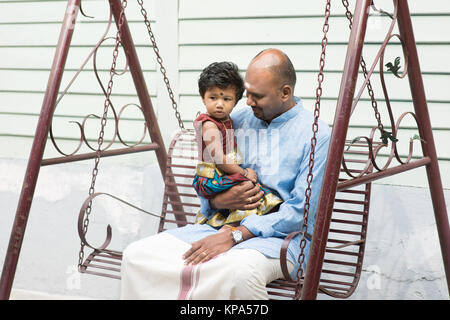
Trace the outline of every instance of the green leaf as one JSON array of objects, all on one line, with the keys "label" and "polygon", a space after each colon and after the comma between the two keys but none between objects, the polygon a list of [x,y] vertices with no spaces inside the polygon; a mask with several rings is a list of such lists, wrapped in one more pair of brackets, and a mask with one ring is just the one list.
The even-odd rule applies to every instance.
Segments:
[{"label": "green leaf", "polygon": [[353,139],[352,140],[346,150],[347,151],[350,149],[351,145],[355,143],[356,142],[361,139],[361,136],[358,136]]},{"label": "green leaf", "polygon": [[388,139],[392,141],[393,142],[398,142],[398,139],[394,136],[393,136],[391,132],[384,130],[383,130],[380,138],[384,144],[388,145]]},{"label": "green leaf", "polygon": [[424,139],[420,138],[421,137],[417,134],[416,134],[411,138],[410,139],[411,141],[416,140],[420,140],[422,142],[426,143],[426,141]]},{"label": "green leaf", "polygon": [[389,135],[389,139],[393,142],[398,142],[398,140],[395,136],[391,135]]},{"label": "green leaf", "polygon": [[399,76],[398,72],[401,67],[400,64],[400,57],[396,57],[394,61],[394,65],[390,62],[386,63],[385,66],[387,67],[387,71],[389,71],[393,73],[394,75]]}]

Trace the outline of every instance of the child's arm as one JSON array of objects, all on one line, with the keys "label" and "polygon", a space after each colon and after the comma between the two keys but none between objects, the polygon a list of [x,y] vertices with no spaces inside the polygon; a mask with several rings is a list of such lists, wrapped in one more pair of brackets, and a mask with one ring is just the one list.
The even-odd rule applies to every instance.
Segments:
[{"label": "child's arm", "polygon": [[247,170],[242,168],[236,164],[223,153],[222,140],[220,131],[216,125],[211,121],[205,121],[202,125],[202,136],[204,143],[205,141],[206,148],[205,150],[216,165],[219,169],[227,174],[240,173],[247,177]]}]

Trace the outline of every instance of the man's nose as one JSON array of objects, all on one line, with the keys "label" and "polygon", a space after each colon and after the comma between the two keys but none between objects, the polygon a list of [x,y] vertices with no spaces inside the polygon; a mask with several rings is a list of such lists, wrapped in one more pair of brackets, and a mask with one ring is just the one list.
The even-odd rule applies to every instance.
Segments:
[{"label": "man's nose", "polygon": [[255,104],[254,100],[249,96],[247,98],[247,102],[246,100],[247,105],[252,106],[256,105]]}]

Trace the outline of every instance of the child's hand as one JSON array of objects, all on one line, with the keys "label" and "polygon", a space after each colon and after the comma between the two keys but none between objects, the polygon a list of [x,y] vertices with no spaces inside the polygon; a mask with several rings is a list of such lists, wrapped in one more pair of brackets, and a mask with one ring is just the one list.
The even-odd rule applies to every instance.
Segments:
[{"label": "child's hand", "polygon": [[247,171],[247,175],[246,175],[248,179],[252,181],[252,182],[256,184],[257,182],[257,174],[255,170],[248,168],[244,169]]}]

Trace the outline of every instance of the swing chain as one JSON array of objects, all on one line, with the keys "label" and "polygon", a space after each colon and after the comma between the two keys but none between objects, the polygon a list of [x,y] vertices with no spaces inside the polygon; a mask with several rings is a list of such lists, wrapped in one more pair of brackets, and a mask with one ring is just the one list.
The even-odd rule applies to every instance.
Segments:
[{"label": "swing chain", "polygon": [[156,59],[160,67],[160,71],[163,77],[164,82],[166,86],[168,93],[172,103],[172,108],[174,109],[176,118],[177,118],[180,129],[185,129],[183,122],[182,122],[180,114],[178,110],[178,106],[168,78],[166,72],[167,72],[163,64],[163,60],[159,53],[159,48],[158,48],[154,34],[151,28],[151,25],[147,15],[147,11],[145,9],[143,5],[143,0],[136,0],[140,6],[140,10],[144,20],[152,45],[154,51],[156,55]]},{"label": "swing chain", "polygon": [[[367,90],[371,100],[371,104],[373,109],[375,113],[375,120],[376,118],[378,124],[378,128],[382,134],[385,132],[384,127],[381,121],[381,116],[379,112],[377,102],[375,98],[373,89],[371,84],[370,79],[368,79],[367,84]],[[344,5],[346,11],[345,15],[349,21],[349,26],[350,30],[352,29],[353,17],[353,16],[349,8],[349,5],[348,0],[342,0],[342,4]],[[368,73],[366,63],[363,57],[361,55],[360,65],[362,69],[365,78],[369,77],[368,76]],[[373,1],[372,4],[373,6]]]},{"label": "swing chain", "polygon": [[300,249],[301,251],[298,260],[300,266],[297,272],[297,281],[299,282],[296,288],[295,298],[298,299],[301,295],[301,290],[300,281],[304,274],[303,264],[305,260],[305,249],[307,242],[306,237],[308,226],[308,219],[310,207],[310,200],[312,191],[311,186],[313,179],[313,173],[315,154],[315,150],[317,143],[317,134],[319,127],[318,123],[320,114],[321,99],[322,93],[322,83],[324,79],[324,72],[326,53],[326,49],[328,42],[327,36],[329,29],[329,23],[328,23],[330,16],[331,0],[327,0],[325,11],[325,19],[323,27],[323,38],[321,43],[322,49],[320,57],[320,68],[317,79],[318,79],[318,86],[316,90],[316,99],[314,113],[314,122],[312,126],[313,135],[311,139],[311,146],[309,162],[309,171],[307,177],[307,187],[305,191],[305,201],[303,217],[303,222],[301,230],[302,236],[300,243]]},{"label": "swing chain", "polygon": [[[116,66],[117,60],[119,53],[119,46],[121,42],[121,34],[122,26],[124,22],[124,12],[127,5],[127,0],[123,0],[122,7],[119,19],[118,28],[116,35],[116,41],[113,53],[113,59],[112,64],[110,70],[110,78],[109,80],[104,103],[104,110],[103,115],[101,119],[101,127],[98,139],[98,147],[96,151],[95,163],[93,168],[92,173],[91,185],[89,189],[89,197],[95,192],[95,186],[96,180],[98,173],[98,166],[100,161],[101,153],[101,147],[104,141],[104,131],[107,121],[107,115],[109,107],[111,104],[110,97],[112,92],[113,82],[113,78],[116,73]],[[85,217],[83,223],[83,231],[85,235],[88,231],[89,221],[89,216],[91,212],[92,208],[92,199],[88,205],[85,212]],[[79,253],[78,267],[81,272],[84,256],[84,249],[85,245],[82,241]]]}]

